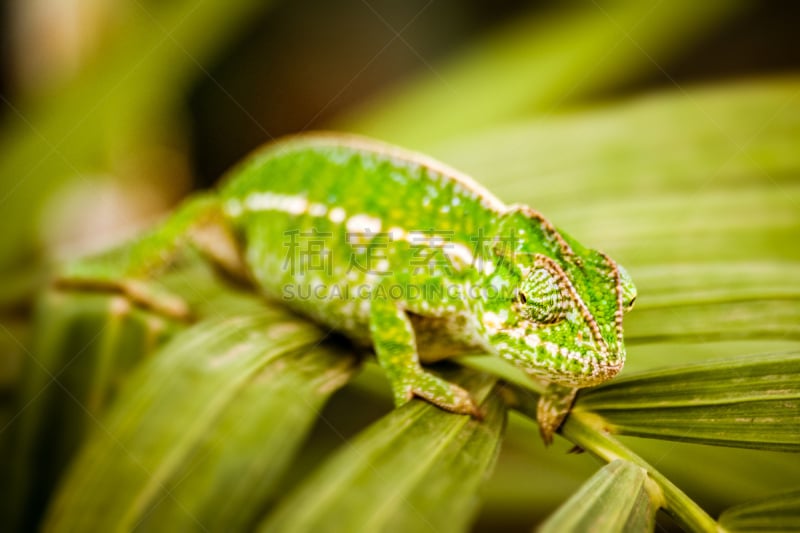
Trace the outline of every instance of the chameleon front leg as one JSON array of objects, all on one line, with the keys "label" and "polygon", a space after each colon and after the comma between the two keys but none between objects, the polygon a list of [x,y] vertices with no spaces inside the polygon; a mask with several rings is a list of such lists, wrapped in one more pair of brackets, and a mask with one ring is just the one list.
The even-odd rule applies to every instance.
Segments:
[{"label": "chameleon front leg", "polygon": [[552,443],[554,434],[559,428],[570,411],[578,390],[577,388],[567,387],[553,383],[549,383],[544,393],[540,398],[537,407],[537,420],[543,441],[548,445]]},{"label": "chameleon front leg", "polygon": [[448,411],[480,417],[481,413],[467,391],[460,387],[425,371],[420,365],[412,325],[406,313],[397,302],[384,298],[371,301],[370,320],[370,330],[378,362],[384,370],[393,389],[395,403],[398,407],[406,403],[415,396],[422,398]]},{"label": "chameleon front leg", "polygon": [[179,207],[177,211],[164,222],[129,243],[101,254],[80,259],[67,265],[58,275],[56,282],[57,286],[76,289],[105,290],[122,293],[133,302],[165,315],[181,319],[186,319],[190,315],[188,306],[181,298],[171,293],[155,281],[154,276],[166,267],[183,247],[193,246],[199,249],[202,254],[224,270],[238,277],[245,275],[245,269],[239,256],[238,247],[226,223],[218,200],[210,195],[191,198]]}]

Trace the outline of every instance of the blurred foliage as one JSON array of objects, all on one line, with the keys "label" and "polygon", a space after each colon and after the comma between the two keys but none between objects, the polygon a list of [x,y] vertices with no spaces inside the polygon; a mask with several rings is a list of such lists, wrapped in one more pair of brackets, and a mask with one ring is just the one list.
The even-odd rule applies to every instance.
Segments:
[{"label": "blurred foliage", "polygon": [[[266,5],[261,2],[243,0],[223,3],[186,1],[142,4],[134,0],[122,29],[108,39],[104,51],[91,61],[72,79],[59,85],[51,94],[38,94],[14,103],[4,97],[4,102],[10,110],[0,132],[0,193],[4,232],[0,245],[0,273],[30,272],[31,261],[43,252],[38,223],[52,191],[65,182],[82,181],[97,182],[110,173],[123,180],[149,182],[173,197],[185,191],[186,185],[175,171],[174,162],[162,152],[181,148],[186,141],[179,122],[181,101],[189,84],[203,67],[251,14]],[[149,156],[156,158],[152,162],[142,161]]]},{"label": "blurred foliage", "polygon": [[[518,16],[472,38],[450,57],[429,63],[403,35],[427,5],[405,5],[403,23],[380,15],[390,9],[382,3],[355,3],[398,44],[423,62],[422,74],[390,85],[387,90],[333,117],[326,110],[356,81],[345,76],[307,123],[322,115],[331,127],[366,133],[422,150],[472,175],[504,200],[531,204],[579,240],[607,252],[630,270],[641,296],[625,325],[629,357],[623,378],[581,394],[554,447],[544,449],[529,416],[536,392],[500,360],[476,356],[437,369],[468,385],[489,408],[483,423],[443,412],[421,401],[390,411],[389,386],[371,361],[362,362],[351,346],[241,288],[230,286],[190,255],[161,281],[190,301],[199,321],[187,326],[139,309],[118,296],[45,291],[34,299],[47,258],[102,242],[102,227],[133,225],[162,210],[190,188],[186,96],[196,79],[204,77],[265,137],[268,130],[215,77],[215,59],[256,21],[271,20],[263,2],[129,1],[78,66],[46,87],[7,99],[0,137],[0,200],[4,233],[0,245],[0,530],[96,530],[278,530],[361,529],[526,530],[541,522],[544,530],[650,530],[654,527],[712,531],[719,526],[731,531],[800,529],[797,450],[800,406],[800,246],[800,151],[800,78],[790,75],[689,86],[669,75],[671,62],[698,52],[711,32],[756,10],[748,2],[597,2],[507,9]],[[600,103],[655,75],[662,77],[669,89]],[[240,84],[271,82],[273,62]],[[219,129],[220,144],[240,134]],[[435,20],[446,22],[455,12],[442,10]],[[575,445],[589,454],[566,454]],[[118,192],[103,197],[104,183]]]},{"label": "blurred foliage", "polygon": [[[736,13],[742,5],[738,2],[716,0],[699,5],[681,1],[664,3],[636,2],[612,2],[594,9],[568,9],[543,16],[539,13],[515,21],[496,34],[483,39],[465,52],[455,61],[435,73],[400,88],[357,111],[341,123],[343,128],[408,146],[427,147],[434,141],[477,130],[524,115],[552,112],[586,96],[634,79],[659,66],[655,61],[667,61],[701,36],[706,28]],[[682,39],[676,42],[673,30],[681,27]]]}]

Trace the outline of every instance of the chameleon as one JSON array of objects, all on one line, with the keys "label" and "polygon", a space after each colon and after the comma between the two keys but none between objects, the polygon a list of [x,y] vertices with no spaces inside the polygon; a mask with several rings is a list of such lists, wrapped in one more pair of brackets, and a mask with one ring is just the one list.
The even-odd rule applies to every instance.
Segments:
[{"label": "chameleon", "polygon": [[545,442],[549,442],[571,407],[577,390],[610,380],[624,365],[623,314],[633,306],[637,290],[628,272],[604,253],[585,247],[550,223],[542,214],[523,204],[505,204],[470,177],[428,157],[364,137],[330,133],[306,133],[270,142],[229,171],[216,192],[201,193],[185,201],[170,217],[121,249],[74,261],[59,275],[61,285],[118,290],[134,302],[175,317],[187,317],[191,311],[181,299],[162,290],[152,280],[182,248],[193,247],[225,273],[247,281],[267,298],[280,300],[295,311],[372,349],[390,384],[398,407],[417,396],[451,412],[480,417],[480,410],[467,391],[424,369],[423,364],[479,350],[504,359],[547,387],[538,404],[537,419]]}]

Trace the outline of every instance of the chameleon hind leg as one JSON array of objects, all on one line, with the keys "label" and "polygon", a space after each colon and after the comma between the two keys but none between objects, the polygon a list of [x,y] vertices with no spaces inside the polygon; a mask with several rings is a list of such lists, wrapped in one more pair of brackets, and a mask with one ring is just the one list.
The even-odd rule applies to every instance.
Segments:
[{"label": "chameleon hind leg", "polygon": [[393,390],[395,403],[398,407],[408,402],[415,396],[422,398],[448,411],[480,417],[480,411],[466,390],[426,371],[421,367],[415,343],[415,337],[411,322],[405,312],[394,302],[384,297],[371,301],[370,320],[370,330],[378,362],[390,381]]},{"label": "chameleon hind leg", "polygon": [[219,202],[215,197],[200,195],[192,198],[183,203],[172,216],[145,234],[124,245],[101,254],[80,259],[68,265],[59,272],[56,283],[60,287],[76,289],[101,290],[120,292],[134,303],[171,317],[185,319],[189,317],[190,311],[183,299],[171,293],[155,280],[156,275],[167,268],[178,253],[188,246],[194,247],[214,264],[235,277],[246,277],[246,270],[238,252],[238,246],[227,224]]}]

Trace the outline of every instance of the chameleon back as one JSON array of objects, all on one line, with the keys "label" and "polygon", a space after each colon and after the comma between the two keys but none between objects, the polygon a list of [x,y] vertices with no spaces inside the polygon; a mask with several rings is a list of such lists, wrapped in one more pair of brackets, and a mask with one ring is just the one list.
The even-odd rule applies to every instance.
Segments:
[{"label": "chameleon back", "polygon": [[481,245],[474,236],[491,232],[505,205],[470,179],[431,160],[384,145],[360,140],[343,142],[341,137],[301,136],[266,147],[232,172],[237,178],[229,180],[222,190],[224,209],[245,244],[246,260],[264,292],[323,323],[359,338],[365,335],[369,311],[369,293],[390,276],[392,296],[408,300],[409,307],[434,314],[457,308],[455,295],[428,294],[447,287],[463,286],[478,275],[472,265]]}]

